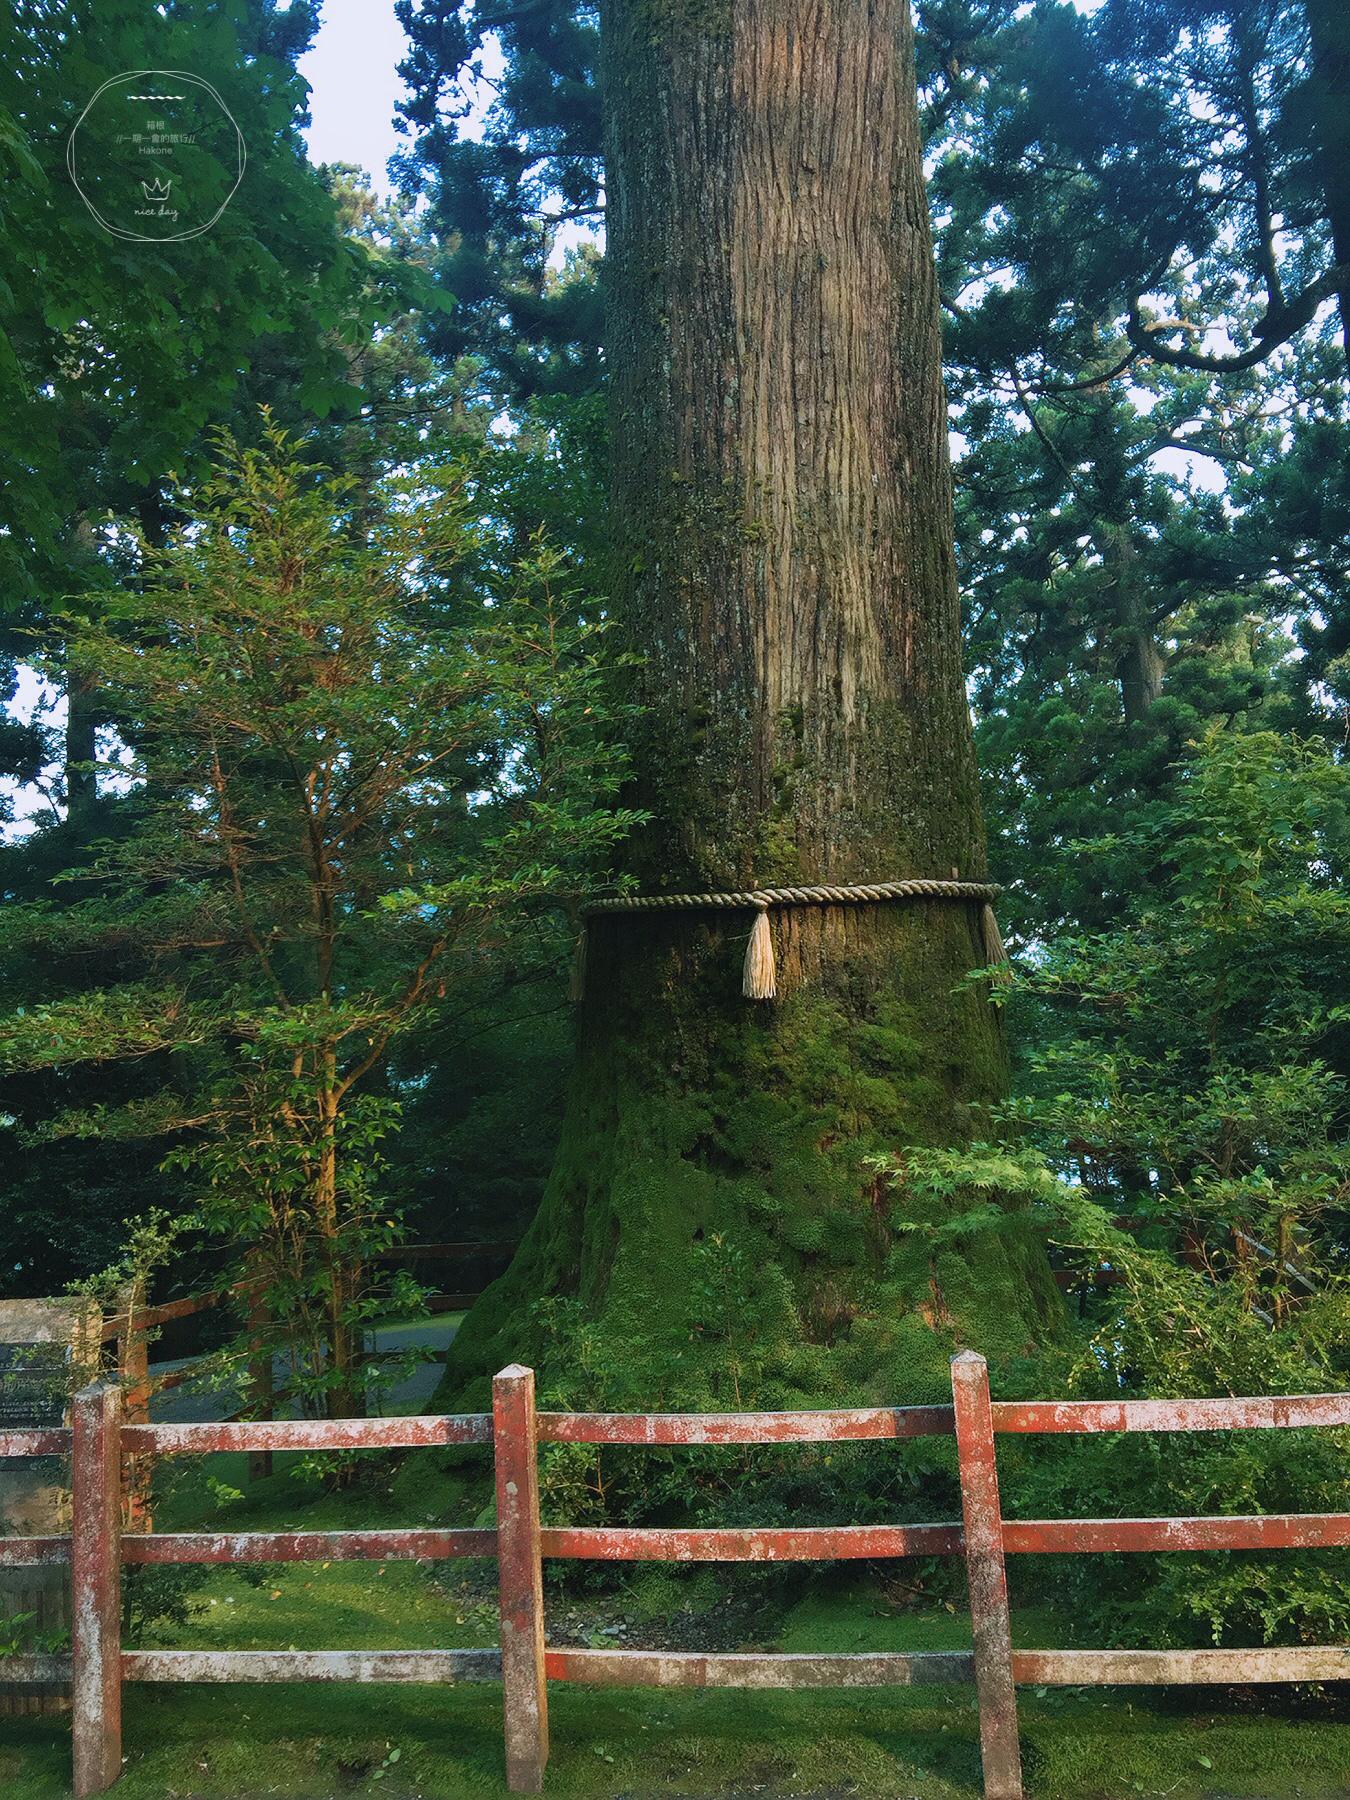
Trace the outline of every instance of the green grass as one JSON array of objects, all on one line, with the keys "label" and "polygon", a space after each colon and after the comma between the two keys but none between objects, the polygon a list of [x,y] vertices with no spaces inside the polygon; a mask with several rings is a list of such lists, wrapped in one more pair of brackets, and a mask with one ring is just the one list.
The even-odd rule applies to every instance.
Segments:
[{"label": "green grass", "polygon": [[[977,1721],[971,1690],[957,1687],[788,1693],[585,1689],[556,1683],[550,1690],[552,1750],[546,1791],[578,1800],[784,1800],[788,1798],[974,1800],[980,1793]],[[382,1793],[392,1800],[491,1800],[505,1795],[499,1686],[384,1685],[128,1686],[124,1691],[124,1800],[252,1800]],[[1023,1751],[1031,1800],[1163,1800],[1325,1800],[1350,1793],[1350,1729],[1307,1707],[1301,1717],[1213,1712],[1213,1695],[1024,1690],[1020,1696]],[[396,1562],[263,1566],[256,1586],[241,1567],[212,1567],[183,1625],[156,1624],[141,1641],[207,1647],[359,1647],[469,1645],[495,1642],[491,1564],[441,1564],[435,1570]],[[439,1474],[430,1459],[410,1459],[394,1478],[343,1495],[325,1494],[296,1478],[292,1459],[278,1459],[278,1475],[217,1507],[200,1468],[159,1510],[161,1529],[211,1523],[238,1529],[470,1520],[482,1494],[463,1477]],[[865,1575],[809,1584],[793,1606],[774,1613],[774,1648],[831,1650],[961,1648],[970,1637],[960,1604],[899,1612]],[[69,1793],[68,1727],[62,1719],[0,1719],[0,1791],[7,1800],[54,1800]],[[687,1605],[717,1604],[713,1576],[651,1570],[631,1589],[569,1596],[568,1608],[633,1619]],[[1054,1642],[1053,1621],[1033,1608],[1014,1613],[1020,1642]],[[244,1486],[242,1458],[210,1458],[210,1477],[227,1488]]]}]

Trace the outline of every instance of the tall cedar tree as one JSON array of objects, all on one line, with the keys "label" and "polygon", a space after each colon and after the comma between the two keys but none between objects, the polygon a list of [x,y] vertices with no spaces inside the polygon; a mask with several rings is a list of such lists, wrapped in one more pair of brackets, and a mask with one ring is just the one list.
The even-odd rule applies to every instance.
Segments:
[{"label": "tall cedar tree", "polygon": [[[937,296],[921,159],[908,4],[747,0],[732,7],[614,3],[601,12],[608,196],[607,339],[614,469],[615,613],[640,663],[634,794],[652,820],[634,839],[629,866],[646,894],[984,873],[984,845],[962,679]],[[445,1394],[511,1356],[549,1354],[527,1310],[538,1295],[574,1296],[652,1388],[752,1402],[853,1390],[894,1398],[940,1391],[954,1336],[1020,1353],[1059,1316],[1044,1255],[1017,1231],[930,1246],[891,1231],[863,1159],[879,1143],[954,1143],[973,1134],[1004,1084],[1003,1044],[986,986],[965,980],[985,959],[978,904],[922,904],[790,908],[774,919],[780,999],[753,1005],[739,995],[747,914],[608,916],[592,924],[575,1089],[545,1201],[510,1272],[471,1312],[452,1353]],[[711,1252],[725,1258],[725,1282],[700,1277]]]},{"label": "tall cedar tree", "polygon": [[[1341,694],[1350,629],[1344,554],[1350,471],[1336,288],[1342,256],[1350,55],[1342,9],[1316,0],[1164,0],[1105,6],[1089,18],[1068,4],[927,0],[918,9],[918,56],[955,418],[970,448],[957,465],[958,539],[969,605],[968,654],[997,875],[1011,886],[1008,918],[1021,931],[1110,916],[1117,900],[1162,875],[1105,846],[1111,825],[1167,808],[1177,756],[1211,719],[1326,728],[1325,696]],[[406,167],[431,190],[440,233],[474,269],[449,329],[457,346],[476,343],[501,393],[527,391],[588,360],[583,307],[547,320],[536,310],[550,215],[593,215],[603,201],[604,160],[595,85],[598,42],[593,9],[570,0],[499,0],[479,5],[402,0],[411,37],[409,118],[421,131]],[[506,64],[481,142],[460,139],[447,92],[494,34]],[[1198,488],[1159,454],[1180,447],[1206,471]],[[1213,325],[1233,350],[1211,358]],[[1086,838],[1101,846],[1091,858],[1070,847]],[[1290,657],[1292,620],[1304,655]],[[1217,471],[1228,503],[1210,492]]]},{"label": "tall cedar tree", "polygon": [[[957,422],[970,448],[958,468],[960,546],[970,602],[969,652],[998,874],[1018,887],[1013,922],[1034,931],[1110,918],[1167,871],[1138,859],[1135,828],[1169,810],[1179,756],[1211,721],[1337,730],[1347,638],[1345,552],[1350,449],[1337,288],[1345,281],[1335,222],[1343,208],[1346,57],[1343,27],[1315,0],[1150,0],[1081,15],[1069,6],[974,8],[960,0],[937,0],[923,9],[932,64],[933,190]],[[1195,485],[1177,470],[1178,451],[1202,472]]]}]

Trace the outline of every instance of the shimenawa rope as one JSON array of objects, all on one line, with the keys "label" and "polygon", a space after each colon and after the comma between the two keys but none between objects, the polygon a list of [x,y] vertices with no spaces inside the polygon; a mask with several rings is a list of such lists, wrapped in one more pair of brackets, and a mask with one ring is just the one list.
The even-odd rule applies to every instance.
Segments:
[{"label": "shimenawa rope", "polygon": [[620,897],[593,902],[583,909],[583,925],[573,969],[572,998],[579,1001],[584,991],[586,952],[585,920],[600,915],[632,912],[698,909],[731,910],[754,908],[757,914],[746,952],[743,975],[743,994],[750,999],[772,999],[776,994],[776,968],[767,912],[772,906],[862,904],[914,898],[983,901],[982,932],[988,965],[1006,965],[1006,954],[992,906],[1001,889],[986,883],[917,878],[885,883],[768,888],[735,892]]}]

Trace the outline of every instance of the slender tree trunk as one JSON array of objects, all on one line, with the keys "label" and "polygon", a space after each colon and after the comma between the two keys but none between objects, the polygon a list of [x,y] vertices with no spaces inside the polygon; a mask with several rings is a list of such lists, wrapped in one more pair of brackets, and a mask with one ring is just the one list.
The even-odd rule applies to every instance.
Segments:
[{"label": "slender tree trunk", "polygon": [[[66,683],[67,717],[64,747],[64,775],[69,836],[80,845],[89,837],[98,797],[97,775],[95,771],[98,677],[68,670]],[[71,521],[68,534],[67,554],[73,570],[91,569],[98,557],[98,541],[88,515],[82,512]]]},{"label": "slender tree trunk", "polygon": [[332,1384],[327,1390],[327,1414],[331,1418],[362,1416],[365,1411],[365,1396],[359,1377],[360,1341],[347,1320],[347,1310],[357,1274],[342,1246],[337,1201],[338,1176],[336,1134],[337,1098],[332,1088],[320,1089],[318,1099],[321,1115],[321,1135],[314,1202],[327,1284],[328,1350],[331,1361]]},{"label": "slender tree trunk", "polygon": [[[1305,0],[1313,53],[1313,85],[1318,163],[1324,189],[1325,215],[1331,227],[1335,263],[1350,267],[1350,17],[1343,0]],[[1350,291],[1342,290],[1339,298],[1344,354],[1350,367]]]},{"label": "slender tree trunk", "polygon": [[[645,893],[984,874],[984,847],[969,719],[962,678],[937,295],[921,161],[908,0],[735,0],[735,5],[612,0],[602,10],[607,151],[607,350],[614,444],[615,606],[641,662],[635,798],[653,817],[632,845],[632,869]],[[644,1389],[730,1397],[728,1361],[742,1401],[868,1387],[891,1396],[941,1389],[953,1330],[993,1348],[1022,1349],[1058,1311],[1043,1257],[1016,1232],[937,1252],[902,1232],[866,1155],[887,1147],[968,1140],[1005,1084],[999,1023],[982,987],[959,985],[985,959],[976,904],[934,903],[792,908],[773,915],[780,999],[760,1004],[740,998],[740,963],[752,915],[720,912],[602,917],[592,924],[575,1091],[549,1190],[522,1253],[461,1329],[444,1391],[518,1353],[548,1358],[525,1309],[539,1292],[577,1297],[601,1341],[623,1346]]]},{"label": "slender tree trunk", "polygon": [[[263,1257],[255,1252],[246,1261],[246,1281],[248,1285],[247,1318],[249,1345],[247,1404],[251,1418],[270,1420],[274,1417],[274,1339],[270,1314],[266,1298],[266,1275]],[[253,1450],[248,1453],[247,1469],[249,1481],[270,1477],[273,1472],[273,1456],[270,1450]]]},{"label": "slender tree trunk", "polygon": [[1157,641],[1149,609],[1150,597],[1141,580],[1126,496],[1117,495],[1121,509],[1119,520],[1105,535],[1105,562],[1115,586],[1116,644],[1116,673],[1120,688],[1123,714],[1127,726],[1142,724],[1161,695],[1167,664]]},{"label": "slender tree trunk", "polygon": [[97,778],[95,766],[97,717],[95,707],[98,683],[90,679],[82,679],[72,674],[67,681],[67,718],[65,736],[65,778],[68,826],[72,837],[82,843],[88,835],[98,796]]}]

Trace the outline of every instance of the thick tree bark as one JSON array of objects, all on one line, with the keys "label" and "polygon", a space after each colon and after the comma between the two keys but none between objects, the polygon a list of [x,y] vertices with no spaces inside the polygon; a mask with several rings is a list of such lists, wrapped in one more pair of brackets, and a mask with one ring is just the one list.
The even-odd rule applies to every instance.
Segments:
[{"label": "thick tree bark", "polygon": [[735,5],[733,29],[653,33],[652,10],[632,4],[611,7],[607,44],[608,164],[607,355],[613,398],[616,521],[624,612],[645,665],[641,794],[657,815],[641,847],[642,875],[654,890],[787,878],[848,880],[979,869],[983,853],[970,731],[961,677],[938,305],[902,6],[757,0]]},{"label": "thick tree bark", "polygon": [[[602,11],[607,149],[607,350],[614,449],[615,609],[641,661],[634,798],[653,815],[631,848],[643,893],[984,874],[984,850],[969,718],[962,679],[938,305],[920,150],[908,0],[612,0]],[[974,1253],[899,1231],[867,1154],[889,1147],[970,1139],[1005,1081],[998,1021],[982,987],[958,985],[984,958],[977,905],[935,903],[793,908],[773,915],[780,999],[756,1005],[738,993],[750,913],[611,915],[592,922],[576,1087],[550,1189],[521,1255],[461,1330],[444,1392],[516,1355],[576,1365],[576,1348],[541,1342],[527,1306],[539,1293],[572,1296],[631,1371],[632,1390],[755,1401],[844,1391],[941,1391],[952,1331],[1019,1351],[1057,1311],[1044,1260],[1019,1233],[984,1233]]]}]

